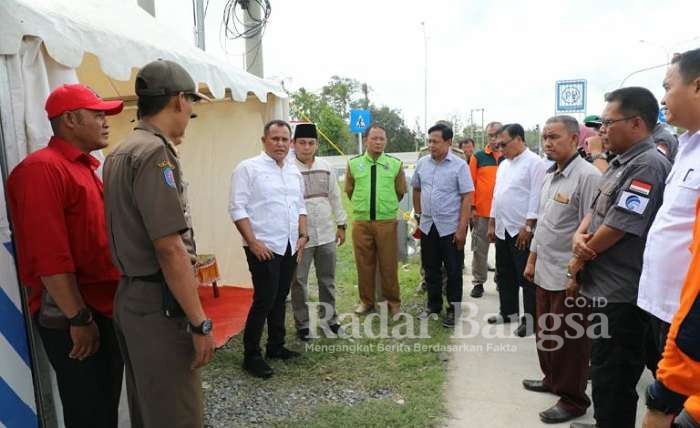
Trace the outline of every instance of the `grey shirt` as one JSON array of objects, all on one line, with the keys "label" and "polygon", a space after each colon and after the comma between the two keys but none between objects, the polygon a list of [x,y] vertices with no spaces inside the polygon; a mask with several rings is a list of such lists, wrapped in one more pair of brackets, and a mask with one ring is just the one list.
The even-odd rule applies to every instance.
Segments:
[{"label": "grey shirt", "polygon": [[420,230],[427,235],[434,224],[440,237],[456,233],[458,227],[462,196],[475,190],[466,162],[450,151],[442,161],[437,162],[430,156],[426,156],[418,160],[411,184],[414,189],[421,190],[421,209]]},{"label": "grey shirt", "polygon": [[673,163],[678,151],[679,145],[677,137],[668,130],[660,123],[653,128],[652,136],[659,150]]},{"label": "grey shirt", "polygon": [[559,171],[556,164],[549,169],[545,177],[539,205],[539,218],[530,249],[537,257],[535,268],[535,283],[544,289],[551,291],[565,291],[567,280],[567,265],[572,256],[572,238],[585,214],[590,211],[591,202],[600,182],[601,172],[577,154]]},{"label": "grey shirt", "polygon": [[650,136],[614,159],[603,176],[592,206],[592,220],[588,230],[592,234],[603,225],[625,232],[624,236],[614,245],[586,264],[581,277],[581,291],[584,296],[591,298],[605,298],[610,303],[636,303],[639,280],[642,268],[643,253],[647,234],[656,213],[661,205],[666,177],[670,171],[671,165],[667,158],[655,148],[654,139]]}]

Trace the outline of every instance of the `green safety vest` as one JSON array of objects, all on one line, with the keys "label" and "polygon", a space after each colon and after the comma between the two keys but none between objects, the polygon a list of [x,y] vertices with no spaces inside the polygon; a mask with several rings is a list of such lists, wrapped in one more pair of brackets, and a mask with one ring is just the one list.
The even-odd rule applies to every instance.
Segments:
[{"label": "green safety vest", "polygon": [[381,220],[396,219],[399,201],[396,193],[395,180],[400,171],[402,164],[400,160],[384,153],[375,161],[366,153],[356,156],[349,161],[349,168],[354,181],[354,188],[351,199],[354,218],[358,220]]}]

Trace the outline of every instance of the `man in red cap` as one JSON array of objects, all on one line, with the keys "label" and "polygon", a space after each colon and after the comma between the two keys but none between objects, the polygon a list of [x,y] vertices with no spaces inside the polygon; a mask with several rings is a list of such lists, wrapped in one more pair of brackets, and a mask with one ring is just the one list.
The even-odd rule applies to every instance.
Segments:
[{"label": "man in red cap", "polygon": [[117,114],[123,109],[123,101],[104,101],[88,88],[78,83],[60,86],[50,94],[45,106],[54,134],[46,147],[26,157],[11,173],[7,182],[8,203],[13,221],[19,269],[20,281],[28,289],[30,311],[56,375],[63,409],[65,425],[69,427],[117,427],[119,398],[121,389],[123,366],[112,323],[112,304],[120,272],[112,265],[107,238],[101,179],[94,173],[100,162],[89,154],[107,146],[109,132],[106,116]]}]

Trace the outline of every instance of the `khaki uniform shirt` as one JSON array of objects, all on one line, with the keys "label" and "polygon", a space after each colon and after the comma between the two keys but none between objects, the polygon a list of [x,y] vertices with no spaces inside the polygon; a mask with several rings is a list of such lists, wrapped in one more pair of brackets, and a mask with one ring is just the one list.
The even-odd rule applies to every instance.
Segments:
[{"label": "khaki uniform shirt", "polygon": [[555,163],[547,172],[540,199],[538,221],[529,251],[537,254],[534,278],[537,285],[546,290],[553,291],[564,291],[567,283],[567,265],[572,256],[572,238],[583,218],[590,210],[591,201],[598,187],[601,174],[598,169],[577,154],[559,171]]},{"label": "khaki uniform shirt", "polygon": [[152,275],[161,269],[156,256],[153,241],[174,234],[180,234],[194,265],[196,261],[196,253],[189,207],[187,199],[187,184],[184,179],[176,148],[158,128],[140,121],[125,140],[106,158],[103,175],[106,218],[113,262],[128,277]]}]

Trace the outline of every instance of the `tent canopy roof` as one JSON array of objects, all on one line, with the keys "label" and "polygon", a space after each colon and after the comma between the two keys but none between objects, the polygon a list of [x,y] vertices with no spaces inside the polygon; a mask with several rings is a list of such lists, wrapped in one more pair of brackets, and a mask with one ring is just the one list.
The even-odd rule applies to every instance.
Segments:
[{"label": "tent canopy roof", "polygon": [[269,93],[281,98],[288,97],[278,83],[261,79],[203,51],[158,25],[154,18],[135,4],[117,0],[1,0],[0,5],[0,55],[18,54],[23,36],[36,36],[42,40],[49,55],[60,64],[77,70],[81,81],[89,85],[104,97],[124,98],[134,96],[134,79],[138,68],[157,58],[169,59],[182,65],[199,85],[217,98],[223,98],[228,89],[235,101],[246,101],[249,92],[255,94],[261,102],[266,102]]}]

